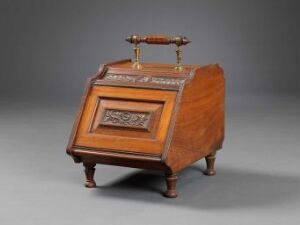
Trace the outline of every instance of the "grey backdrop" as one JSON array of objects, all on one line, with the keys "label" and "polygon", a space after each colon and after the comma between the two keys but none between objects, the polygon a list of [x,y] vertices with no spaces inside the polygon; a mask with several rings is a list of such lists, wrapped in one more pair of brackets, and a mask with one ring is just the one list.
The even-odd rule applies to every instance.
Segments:
[{"label": "grey backdrop", "polygon": [[[0,17],[1,33],[0,37],[1,87],[1,98],[24,98],[30,100],[61,101],[68,105],[78,101],[86,78],[96,71],[99,64],[118,59],[132,57],[131,46],[123,40],[129,34],[153,34],[186,35],[193,42],[184,49],[184,62],[203,65],[217,62],[225,69],[227,82],[227,94],[232,95],[254,93],[269,93],[296,92],[300,90],[299,49],[300,32],[299,27],[300,16],[299,9],[299,1],[263,1],[259,0],[251,1],[188,1],[83,1],[37,1],[1,0]],[[165,62],[175,62],[174,46],[142,46],[142,61]]]},{"label": "grey backdrop", "polygon": [[[108,224],[137,225],[182,224],[228,224],[232,225],[255,224],[300,224],[299,210],[300,206],[300,166],[299,162],[300,118],[300,42],[300,1],[284,0],[263,0],[244,1],[240,0],[174,1],[125,1],[15,0],[0,0],[0,204],[0,225],[21,224],[25,225],[42,224]],[[203,159],[179,174],[178,189],[179,195],[178,199],[165,199],[161,195],[165,188],[164,178],[159,173],[127,168],[97,165],[96,176],[97,188],[90,190],[84,188],[82,165],[75,164],[64,152],[86,79],[97,71],[99,64],[132,56],[131,46],[123,40],[126,36],[135,33],[143,35],[150,34],[187,35],[193,42],[184,48],[184,62],[203,65],[217,62],[224,68],[227,83],[226,112],[226,136],[223,148],[217,156],[217,177],[206,177],[202,175],[205,165]],[[141,54],[143,62],[166,62],[171,63],[175,62],[174,46],[143,46]]]}]

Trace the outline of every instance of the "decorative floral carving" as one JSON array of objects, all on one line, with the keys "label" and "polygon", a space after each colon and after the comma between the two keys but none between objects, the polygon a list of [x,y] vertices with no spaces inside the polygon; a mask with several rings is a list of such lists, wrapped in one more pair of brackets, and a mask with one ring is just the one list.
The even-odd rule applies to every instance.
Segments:
[{"label": "decorative floral carving", "polygon": [[124,81],[131,82],[135,82],[136,79],[135,76],[130,75],[126,75],[112,74],[106,74],[104,78],[106,80]]},{"label": "decorative floral carving", "polygon": [[183,83],[184,83],[184,80],[179,78],[173,78],[157,77],[153,77],[152,79],[152,83],[163,84],[170,85],[174,85],[178,86]]},{"label": "decorative floral carving", "polygon": [[105,80],[120,81],[129,82],[148,83],[152,83],[161,85],[165,85],[178,86],[184,83],[186,79],[182,78],[178,78],[157,76],[152,77],[150,76],[143,76],[145,75],[140,76],[136,75],[116,74],[106,74],[103,79]]},{"label": "decorative floral carving", "polygon": [[148,123],[150,118],[150,113],[146,112],[141,112],[127,111],[112,109],[107,109],[104,111],[104,115],[102,120],[102,124],[111,125],[118,125],[130,127],[134,127],[147,128]]}]

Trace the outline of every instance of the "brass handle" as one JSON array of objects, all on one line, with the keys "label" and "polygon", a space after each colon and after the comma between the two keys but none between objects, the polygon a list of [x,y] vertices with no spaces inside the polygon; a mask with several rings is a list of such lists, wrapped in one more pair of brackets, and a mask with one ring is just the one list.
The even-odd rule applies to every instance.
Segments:
[{"label": "brass handle", "polygon": [[175,44],[176,46],[176,52],[177,60],[176,65],[174,69],[177,71],[181,71],[183,70],[182,63],[182,52],[180,48],[180,46],[190,43],[190,41],[187,37],[181,36],[171,37],[163,35],[150,35],[143,37],[141,37],[137,35],[132,35],[126,38],[126,40],[130,43],[134,44],[134,53],[135,57],[133,65],[133,68],[140,69],[141,65],[139,61],[140,51],[140,47],[139,49],[138,44],[142,43],[160,45],[164,45]]},{"label": "brass handle", "polygon": [[187,37],[181,36],[171,37],[163,35],[150,35],[143,37],[141,37],[137,35],[132,35],[125,39],[127,41],[133,44],[145,43],[149,44],[164,45],[175,44],[179,46],[188,44],[190,41]]}]

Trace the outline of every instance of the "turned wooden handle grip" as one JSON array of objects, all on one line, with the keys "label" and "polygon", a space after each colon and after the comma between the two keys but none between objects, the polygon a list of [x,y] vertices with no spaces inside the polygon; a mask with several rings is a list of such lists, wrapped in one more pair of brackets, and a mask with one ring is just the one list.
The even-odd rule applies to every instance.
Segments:
[{"label": "turned wooden handle grip", "polygon": [[144,37],[141,37],[137,35],[132,35],[125,39],[127,41],[134,44],[145,43],[149,44],[162,45],[176,44],[178,46],[185,45],[189,43],[190,43],[190,41],[187,37],[181,36],[172,37],[163,35],[148,35]]},{"label": "turned wooden handle grip", "polygon": [[142,38],[142,42],[149,44],[164,45],[168,45],[172,43],[172,38],[168,36],[160,35],[148,35],[150,36],[146,36]]}]

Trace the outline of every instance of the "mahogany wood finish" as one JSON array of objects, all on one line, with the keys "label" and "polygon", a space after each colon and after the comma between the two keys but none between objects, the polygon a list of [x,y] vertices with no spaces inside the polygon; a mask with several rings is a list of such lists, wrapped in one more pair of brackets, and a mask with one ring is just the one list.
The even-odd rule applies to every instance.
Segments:
[{"label": "mahogany wood finish", "polygon": [[162,36],[158,35],[155,35],[157,36],[147,36],[143,38],[144,42],[148,44],[155,44],[166,45],[170,44],[172,39],[170,37],[161,35]]},{"label": "mahogany wood finish", "polygon": [[[91,92],[87,99],[86,103],[78,129],[78,134],[75,139],[75,145],[80,146],[87,146],[95,148],[110,149],[114,149],[120,151],[126,151],[159,155],[162,151],[165,137],[166,137],[169,123],[174,105],[176,94],[170,91],[150,90],[133,89],[127,88],[103,86],[95,86],[91,88]],[[115,110],[116,114],[111,116],[111,123],[108,122],[105,112],[109,110]],[[138,126],[138,122],[142,120],[137,118],[137,114],[144,115],[143,126]]]},{"label": "mahogany wood finish", "polygon": [[156,170],[163,171],[166,175],[167,190],[164,196],[173,198],[177,196],[176,188],[177,174],[186,167],[198,160],[205,158],[207,163],[206,175],[215,175],[214,166],[216,151],[221,149],[224,137],[224,104],[225,82],[222,68],[216,64],[207,66],[189,65],[183,65],[183,71],[174,71],[174,65],[168,64],[143,64],[141,69],[133,69],[130,59],[101,65],[99,70],[87,83],[76,120],[74,124],[67,149],[67,153],[78,163],[82,161],[85,169],[87,187],[95,187],[96,183],[93,178],[96,163],[104,164]]}]

